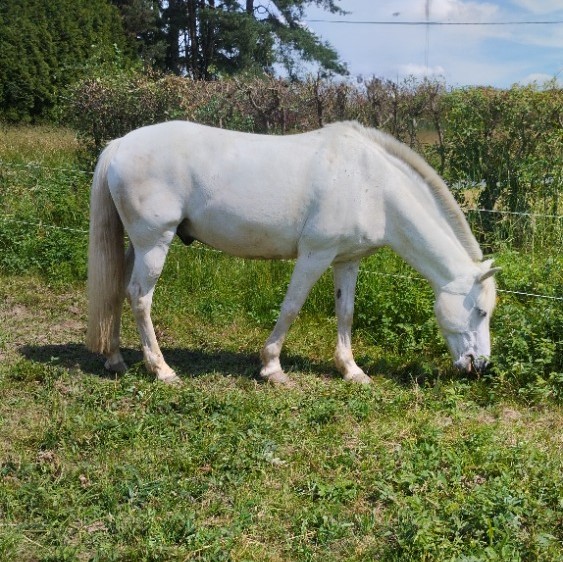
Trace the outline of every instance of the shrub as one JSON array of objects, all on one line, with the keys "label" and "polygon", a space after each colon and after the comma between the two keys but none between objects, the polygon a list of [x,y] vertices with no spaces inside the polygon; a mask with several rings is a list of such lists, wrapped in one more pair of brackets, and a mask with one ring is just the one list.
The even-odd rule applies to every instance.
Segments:
[{"label": "shrub", "polygon": [[[560,148],[563,143],[563,128],[560,123],[563,112],[563,90],[552,85],[540,91],[536,86],[514,86],[508,90],[498,90],[490,88],[471,88],[452,91],[444,97],[443,142],[444,174],[449,181],[460,184],[462,188],[476,186],[478,190],[478,205],[486,209],[504,209],[517,213],[530,211],[559,214],[559,194],[563,188],[563,153]],[[505,219],[501,225],[495,215],[485,215],[481,226],[487,232],[511,228],[514,221]],[[520,244],[526,242],[528,231],[520,226],[510,231],[511,241]]]},{"label": "shrub", "polygon": [[312,130],[332,121],[355,119],[369,126],[381,127],[413,146],[419,145],[417,132],[421,124],[438,123],[439,98],[444,85],[428,81],[418,82],[412,79],[397,84],[374,79],[355,85],[314,78],[301,82],[292,82],[270,77],[238,77],[210,82],[199,81],[173,76],[146,75],[133,72],[86,79],[75,85],[69,93],[67,104],[69,119],[87,143],[97,151],[109,140],[122,135],[137,127],[170,119],[187,119],[214,126],[245,131],[282,134]]}]

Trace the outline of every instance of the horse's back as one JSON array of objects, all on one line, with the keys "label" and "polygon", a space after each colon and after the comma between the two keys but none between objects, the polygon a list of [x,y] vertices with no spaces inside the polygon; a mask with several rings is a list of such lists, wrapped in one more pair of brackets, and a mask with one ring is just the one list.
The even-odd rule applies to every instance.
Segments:
[{"label": "horse's back", "polygon": [[303,225],[312,195],[305,185],[310,175],[305,168],[310,165],[313,152],[311,139],[280,137],[246,134],[207,127],[187,122],[170,122],[138,129],[123,137],[110,169],[110,188],[127,229],[143,229],[148,225],[154,228],[157,224],[170,228],[179,228],[185,240],[195,239],[235,255],[255,257],[292,257],[296,255],[300,229]]}]

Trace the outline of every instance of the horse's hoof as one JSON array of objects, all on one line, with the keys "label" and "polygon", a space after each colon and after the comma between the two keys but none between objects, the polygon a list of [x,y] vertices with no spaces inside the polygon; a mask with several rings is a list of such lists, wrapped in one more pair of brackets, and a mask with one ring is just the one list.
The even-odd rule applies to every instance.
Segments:
[{"label": "horse's hoof", "polygon": [[168,385],[179,386],[183,384],[183,381],[176,375],[174,371],[171,371],[171,373],[164,376],[159,376],[157,380],[164,383]]},{"label": "horse's hoof", "polygon": [[368,385],[372,382],[369,376],[362,372],[357,372],[344,376],[344,381],[351,382],[359,384]]},{"label": "horse's hoof", "polygon": [[128,368],[126,364],[123,360],[121,360],[115,363],[110,362],[109,358],[104,364],[104,368],[109,371],[112,372],[119,374],[125,374]]},{"label": "horse's hoof", "polygon": [[295,386],[295,383],[288,376],[284,371],[280,370],[267,375],[260,374],[265,381],[277,386],[283,386],[289,388]]}]

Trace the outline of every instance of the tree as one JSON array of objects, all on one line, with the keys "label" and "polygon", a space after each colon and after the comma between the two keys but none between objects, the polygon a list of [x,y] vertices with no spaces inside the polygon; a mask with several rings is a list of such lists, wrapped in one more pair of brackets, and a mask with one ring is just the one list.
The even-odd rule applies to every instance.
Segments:
[{"label": "tree", "polygon": [[[244,71],[258,73],[273,73],[275,64],[281,64],[292,78],[298,74],[300,61],[317,65],[323,70],[342,74],[346,72],[345,66],[340,62],[336,51],[302,24],[306,8],[311,5],[319,6],[332,13],[344,13],[337,4],[337,0],[111,0],[121,11],[125,28],[130,36],[134,36],[139,46],[137,51],[146,59],[145,52],[151,52],[155,45],[165,43],[165,55],[161,58],[153,57],[152,62],[158,69],[188,75],[197,79],[209,79],[222,74],[230,75]],[[148,14],[152,16],[147,20],[143,20],[138,14]],[[154,31],[156,25],[160,30],[160,34]]]},{"label": "tree", "polygon": [[265,25],[270,26],[275,39],[278,62],[282,63],[291,78],[299,73],[299,62],[316,63],[325,71],[341,74],[347,74],[345,65],[340,61],[337,53],[328,43],[324,42],[302,23],[307,6],[315,5],[329,12],[343,15],[347,13],[337,5],[339,0],[274,0],[270,2],[263,2],[259,0],[246,0],[246,14],[252,15]]},{"label": "tree", "polygon": [[157,69],[166,69],[166,34],[163,27],[162,10],[163,1],[159,0],[111,0],[111,3],[120,11],[123,28],[129,43],[146,66]]},{"label": "tree", "polygon": [[0,0],[0,115],[9,120],[31,120],[47,113],[54,105],[62,89],[85,73],[92,64],[99,64],[119,58],[126,44],[118,12],[104,0],[23,0],[16,2]]}]

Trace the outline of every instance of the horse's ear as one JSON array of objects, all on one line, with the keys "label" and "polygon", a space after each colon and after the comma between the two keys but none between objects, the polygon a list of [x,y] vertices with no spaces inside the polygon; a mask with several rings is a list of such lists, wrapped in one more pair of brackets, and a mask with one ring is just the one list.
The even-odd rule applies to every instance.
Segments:
[{"label": "horse's ear", "polygon": [[503,269],[500,267],[492,267],[484,273],[482,275],[479,280],[482,282],[490,277],[494,276],[497,273]]}]

